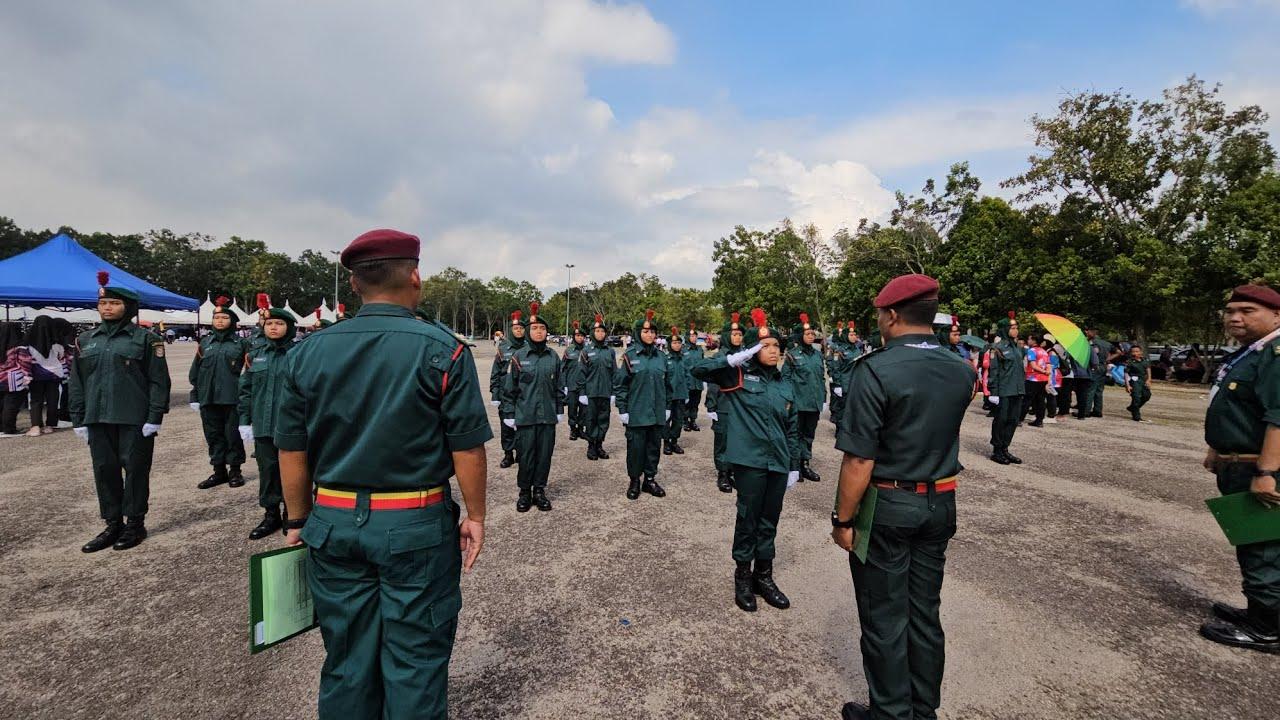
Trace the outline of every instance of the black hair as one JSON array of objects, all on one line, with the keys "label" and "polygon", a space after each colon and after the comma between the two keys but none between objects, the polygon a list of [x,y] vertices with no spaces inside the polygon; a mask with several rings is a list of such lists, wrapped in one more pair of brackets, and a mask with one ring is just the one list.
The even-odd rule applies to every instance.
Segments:
[{"label": "black hair", "polygon": [[907,325],[927,325],[931,326],[938,310],[939,302],[937,298],[916,300],[891,307],[898,314]]},{"label": "black hair", "polygon": [[27,332],[25,338],[25,344],[31,347],[41,355],[47,357],[50,353],[53,344],[60,344],[60,338],[55,328],[52,317],[47,315],[38,315]]},{"label": "black hair", "polygon": [[407,284],[409,275],[418,265],[417,260],[405,259],[380,259],[359,263],[352,268],[352,274],[361,292],[366,293],[373,290],[400,289]]},{"label": "black hair", "polygon": [[0,322],[0,360],[4,357],[10,349],[26,344],[23,332],[19,323],[15,322]]}]

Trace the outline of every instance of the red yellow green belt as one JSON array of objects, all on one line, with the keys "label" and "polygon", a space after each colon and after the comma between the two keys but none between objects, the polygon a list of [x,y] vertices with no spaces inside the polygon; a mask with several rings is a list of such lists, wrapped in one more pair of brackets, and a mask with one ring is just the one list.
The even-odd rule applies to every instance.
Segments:
[{"label": "red yellow green belt", "polygon": [[[370,510],[396,510],[422,508],[443,502],[445,498],[444,487],[440,486],[429,490],[368,493]],[[357,492],[320,488],[316,492],[315,505],[339,508],[353,509],[357,507]]]},{"label": "red yellow green belt", "polygon": [[872,483],[875,487],[883,489],[896,489],[913,491],[917,494],[928,494],[930,485],[934,485],[934,491],[938,493],[953,492],[956,487],[956,476],[941,479],[933,483],[922,482],[912,483],[908,481],[873,481]]}]

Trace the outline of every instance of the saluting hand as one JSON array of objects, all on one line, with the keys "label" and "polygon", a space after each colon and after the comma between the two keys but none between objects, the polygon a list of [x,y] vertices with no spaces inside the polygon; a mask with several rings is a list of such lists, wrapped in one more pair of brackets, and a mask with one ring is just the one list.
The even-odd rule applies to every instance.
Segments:
[{"label": "saluting hand", "polygon": [[463,570],[469,573],[482,549],[484,538],[484,523],[468,517],[462,520],[459,527],[460,547],[463,557]]},{"label": "saluting hand", "polygon": [[852,552],[855,544],[855,530],[852,528],[833,528],[831,534],[834,543],[842,549],[848,552]]}]

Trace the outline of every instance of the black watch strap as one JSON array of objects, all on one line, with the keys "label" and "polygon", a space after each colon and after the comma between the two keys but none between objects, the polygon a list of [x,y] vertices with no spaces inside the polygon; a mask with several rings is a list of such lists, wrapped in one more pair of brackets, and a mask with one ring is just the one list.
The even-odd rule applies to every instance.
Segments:
[{"label": "black watch strap", "polygon": [[855,526],[856,514],[847,521],[841,521],[837,512],[832,510],[831,516],[832,528],[852,528]]},{"label": "black watch strap", "polygon": [[289,518],[285,523],[285,529],[290,530],[295,530],[302,529],[305,525],[307,521],[307,517],[300,518]]}]

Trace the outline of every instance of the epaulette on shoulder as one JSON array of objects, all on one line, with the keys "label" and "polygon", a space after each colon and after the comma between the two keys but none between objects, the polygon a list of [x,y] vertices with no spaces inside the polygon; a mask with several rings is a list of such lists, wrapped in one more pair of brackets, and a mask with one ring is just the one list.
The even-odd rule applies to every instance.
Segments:
[{"label": "epaulette on shoulder", "polygon": [[882,346],[862,354],[855,358],[851,362],[851,367],[855,367],[859,364],[871,357],[884,352],[891,348],[887,346]]}]

